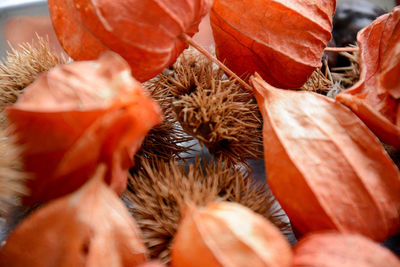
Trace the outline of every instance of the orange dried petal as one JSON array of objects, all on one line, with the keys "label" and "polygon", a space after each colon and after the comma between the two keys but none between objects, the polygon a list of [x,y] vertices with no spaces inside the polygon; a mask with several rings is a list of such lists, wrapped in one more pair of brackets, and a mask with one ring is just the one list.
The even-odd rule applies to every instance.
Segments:
[{"label": "orange dried petal", "polygon": [[313,231],[328,229],[333,229],[344,232],[357,232],[377,240],[382,241],[400,230],[400,175],[399,171],[387,154],[380,142],[355,114],[344,106],[324,96],[308,92],[284,90],[274,88],[258,77],[250,79],[257,92],[256,96],[264,121],[263,132],[265,161],[268,184],[293,224],[303,234]]},{"label": "orange dried petal", "polygon": [[173,242],[171,254],[171,263],[172,267],[187,266],[283,266],[291,266],[292,254],[289,244],[285,238],[274,225],[255,213],[241,205],[235,203],[221,202],[208,204],[205,208],[196,209],[193,205],[188,207],[179,226]]},{"label": "orange dried petal", "polygon": [[[212,4],[212,0],[194,0],[188,1],[178,0],[148,0],[144,1],[124,0],[105,1],[101,0],[92,1],[88,0],[49,0],[49,7],[52,20],[61,44],[69,55],[76,60],[95,58],[97,53],[103,46],[118,53],[128,61],[132,69],[132,75],[140,81],[145,81],[155,76],[165,68],[172,64],[187,45],[178,37],[184,33],[192,37],[198,30],[198,26],[202,18],[206,15]],[[70,34],[69,23],[71,23],[80,35],[78,36]],[[90,50],[90,55],[85,53]],[[91,49],[92,44],[94,49]]]},{"label": "orange dried petal", "polygon": [[27,182],[32,194],[26,198],[25,203],[42,202],[70,192],[82,185],[91,174],[99,163],[103,162],[108,165],[108,172],[106,180],[118,194],[122,193],[125,187],[128,169],[131,165],[133,155],[140,146],[145,136],[150,129],[161,121],[161,116],[159,107],[151,98],[146,95],[142,86],[131,77],[129,67],[118,55],[111,53],[102,56],[98,61],[88,62],[77,62],[58,67],[43,75],[33,84],[25,89],[24,93],[16,103],[7,109],[7,114],[10,122],[14,124],[15,132],[19,139],[19,143],[24,146],[23,158],[26,171],[32,173],[34,177]]},{"label": "orange dried petal", "polygon": [[336,0],[316,0],[312,1],[282,0],[215,0],[210,13],[211,23],[216,46],[216,54],[221,61],[225,61],[226,65],[238,75],[250,75],[257,71],[268,83],[281,88],[298,88],[302,86],[315,69],[320,66],[324,48],[331,38],[332,19],[336,6]]},{"label": "orange dried petal", "polygon": [[382,141],[390,145],[400,148],[400,39],[400,7],[396,7],[389,13],[378,18],[372,23],[358,33],[357,38],[360,49],[360,67],[361,71],[359,81],[353,86],[347,90],[339,94],[336,99],[352,109]]},{"label": "orange dried petal", "polygon": [[333,233],[319,233],[311,234],[299,241],[294,248],[294,267],[306,266],[313,267],[318,267],[322,266],[327,267],[335,267],[339,266],[344,267],[384,267],[389,266],[396,267],[400,266],[400,261],[390,250],[371,240],[360,235],[352,234],[340,234],[332,232]]},{"label": "orange dried petal", "polygon": [[63,266],[134,266],[146,262],[146,249],[141,239],[139,228],[119,198],[104,182],[105,167],[101,166],[93,178],[77,191],[71,194],[50,202],[33,213],[19,225],[13,231],[0,251],[0,265],[9,267],[18,266],[44,267]]}]

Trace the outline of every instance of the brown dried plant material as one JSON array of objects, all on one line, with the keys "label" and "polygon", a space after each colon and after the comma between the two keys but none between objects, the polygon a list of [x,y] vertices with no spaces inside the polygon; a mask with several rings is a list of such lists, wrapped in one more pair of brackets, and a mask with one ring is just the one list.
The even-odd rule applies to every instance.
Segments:
[{"label": "brown dried plant material", "polygon": [[149,250],[151,258],[157,258],[165,263],[169,262],[169,253],[172,239],[175,234],[178,224],[181,218],[181,210],[183,202],[187,200],[201,206],[220,199],[241,204],[247,207],[271,221],[285,233],[291,229],[288,223],[284,220],[282,211],[276,207],[276,203],[270,191],[262,184],[254,183],[244,170],[234,167],[227,168],[222,162],[204,162],[197,160],[186,167],[180,162],[173,160],[166,162],[161,160],[152,162],[148,161],[140,163],[141,169],[129,179],[128,190],[123,194],[124,199],[131,203],[130,210],[142,231],[144,240]]},{"label": "brown dried plant material", "polygon": [[25,180],[29,176],[22,171],[22,165],[20,157],[20,148],[14,144],[15,138],[8,134],[9,131],[2,128],[0,128],[0,217],[6,214],[11,205],[18,204],[20,196],[27,193],[25,186]]},{"label": "brown dried plant material", "polygon": [[196,91],[197,87],[204,88],[210,88],[213,80],[228,80],[223,76],[224,72],[220,69],[215,67],[207,58],[192,48],[185,50],[172,67],[170,72],[166,74],[162,73],[160,76],[161,84],[176,98],[182,95],[189,94]]},{"label": "brown dried plant material", "polygon": [[57,65],[66,63],[65,59],[58,56],[55,51],[51,51],[48,40],[40,37],[31,44],[29,43],[22,44],[18,49],[13,48],[8,52],[7,57],[0,65],[0,109],[3,109],[4,105],[15,103],[24,88],[31,84],[38,76],[41,73],[49,70]]},{"label": "brown dried plant material", "polygon": [[300,89],[302,90],[314,92],[322,94],[327,94],[327,93],[332,87],[334,83],[329,69],[327,67],[325,73],[320,70],[322,69],[318,68],[312,73],[312,74],[307,81]]},{"label": "brown dried plant material", "polygon": [[339,67],[334,67],[330,69],[331,74],[334,81],[340,83],[340,84],[343,89],[343,90],[352,86],[358,81],[360,76],[359,55],[359,51],[355,51],[357,52],[340,52],[339,54],[344,57],[347,58],[350,63],[350,65],[349,66]]},{"label": "brown dried plant material", "polygon": [[109,49],[119,54],[128,61],[132,69],[132,76],[141,81],[145,81],[153,77],[172,64],[187,45],[181,36],[193,36],[198,30],[198,26],[201,20],[208,12],[212,4],[212,0],[193,0],[189,1],[179,0],[147,0],[143,1],[129,0],[99,1],[79,0],[49,0],[49,8],[54,27],[61,44],[69,55],[76,60],[89,59],[94,59],[102,52]]},{"label": "brown dried plant material", "polygon": [[360,31],[357,36],[358,44],[360,48],[360,69],[361,67],[360,79],[356,84],[349,89],[338,95],[336,99],[352,109],[382,141],[390,145],[400,148],[400,44],[400,7],[395,7],[392,12],[384,15],[378,18],[367,27]]},{"label": "brown dried plant material", "polygon": [[331,38],[332,20],[336,6],[336,0],[320,0],[308,1],[286,0],[215,0],[210,13],[211,23],[216,46],[216,56],[238,75],[250,75],[257,71],[267,82],[275,86],[283,88],[300,88],[316,68],[321,66],[321,59],[324,49]]},{"label": "brown dried plant material", "polygon": [[24,199],[26,204],[46,201],[70,192],[80,187],[87,179],[99,163],[105,163],[108,167],[106,178],[107,183],[119,194],[125,190],[128,172],[132,164],[133,156],[140,146],[147,132],[155,125],[161,122],[162,117],[158,106],[144,91],[140,84],[130,76],[130,70],[128,64],[116,54],[110,52],[101,56],[98,61],[77,62],[60,66],[41,76],[30,86],[25,89],[24,93],[15,104],[7,109],[8,120],[14,125],[19,144],[24,144],[23,159],[25,170],[33,174],[33,179],[28,180],[28,186],[30,190],[30,196]]},{"label": "brown dried plant material", "polygon": [[102,266],[106,267],[113,266],[135,266],[146,261],[146,249],[142,241],[138,227],[117,195],[104,183],[105,167],[101,166],[96,172],[93,178],[78,190],[71,194],[51,202],[42,207],[27,218],[13,231],[0,251],[0,265],[9,267],[18,266],[46,267],[61,266]]},{"label": "brown dried plant material", "polygon": [[152,128],[146,136],[140,149],[135,156],[135,167],[140,162],[140,158],[144,157],[148,159],[156,158],[168,161],[172,158],[181,158],[184,153],[188,152],[191,148],[188,144],[193,138],[186,134],[179,125],[173,110],[172,101],[173,98],[171,94],[162,84],[162,83],[158,77],[148,82],[144,83],[144,87],[155,101],[158,103],[161,108],[164,118],[162,123]]},{"label": "brown dried plant material", "polygon": [[274,225],[257,214],[241,205],[235,203],[221,202],[209,203],[205,208],[197,208],[190,204],[186,209],[183,218],[179,225],[178,230],[173,242],[171,254],[171,266],[175,267],[186,266],[230,266],[234,267],[245,266],[265,266],[278,267],[292,266],[292,252],[289,243]]},{"label": "brown dried plant material", "polygon": [[264,119],[263,135],[265,148],[264,152],[268,183],[272,191],[294,225],[302,234],[316,230],[333,229],[343,232],[358,232],[380,242],[400,230],[399,210],[400,206],[400,173],[385,151],[380,142],[358,118],[355,114],[341,104],[321,95],[308,92],[283,90],[275,88],[265,82],[259,77],[252,77],[251,81],[256,91],[257,100]]},{"label": "brown dried plant material", "polygon": [[185,131],[199,140],[200,144],[206,145],[209,151],[217,157],[224,159],[225,162],[236,163],[245,163],[247,159],[251,159],[258,158],[261,153],[261,122],[257,110],[257,106],[252,96],[247,92],[243,91],[236,85],[234,81],[216,81],[212,83],[211,88],[197,88],[197,90],[189,95],[184,95],[174,100],[173,104],[177,117]]},{"label": "brown dried plant material", "polygon": [[174,67],[174,74],[162,77],[164,85],[174,97],[172,104],[178,120],[186,132],[199,140],[200,144],[206,145],[209,151],[218,158],[223,158],[225,162],[234,163],[245,163],[247,159],[257,158],[262,154],[261,149],[262,145],[261,136],[261,117],[252,94],[241,89],[234,80],[230,80],[223,76],[223,71],[213,67],[213,64],[200,55],[189,51],[183,55]]},{"label": "brown dried plant material", "polygon": [[389,266],[396,267],[400,267],[400,261],[390,250],[371,240],[360,235],[350,234],[340,234],[332,232],[333,233],[319,233],[311,234],[301,240],[294,248],[294,267],[306,266],[313,267],[318,267],[322,266],[327,267],[355,267],[385,267]]}]

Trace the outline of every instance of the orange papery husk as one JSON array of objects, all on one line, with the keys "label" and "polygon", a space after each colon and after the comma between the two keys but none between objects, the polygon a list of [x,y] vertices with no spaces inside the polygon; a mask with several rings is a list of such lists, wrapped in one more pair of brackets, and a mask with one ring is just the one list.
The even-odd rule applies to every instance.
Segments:
[{"label": "orange papery husk", "polygon": [[319,230],[333,229],[342,232],[356,232],[377,240],[382,241],[400,230],[399,210],[400,206],[400,173],[377,138],[350,109],[327,97],[309,92],[277,89],[268,84],[259,77],[252,77],[251,82],[254,87],[258,104],[263,117],[263,136],[265,161],[268,183],[275,196],[290,219],[293,226],[302,234]]},{"label": "orange papery husk", "polygon": [[184,34],[192,37],[198,30],[198,25],[211,8],[212,0],[144,0],[140,1],[134,0],[116,0],[110,1],[98,0],[94,1],[88,0],[48,0],[49,8],[54,28],[61,44],[69,55],[76,60],[84,60],[97,58],[100,53],[106,50],[111,50],[118,53],[128,61],[132,69],[132,75],[140,81],[145,81],[157,75],[165,68],[171,65],[187,46],[180,36]]},{"label": "orange papery husk", "polygon": [[166,265],[161,263],[157,261],[152,261],[145,263],[138,266],[139,267],[166,267]]},{"label": "orange papery husk", "polygon": [[294,267],[306,266],[313,267],[356,267],[388,267],[386,266],[396,267],[400,267],[400,261],[390,250],[371,240],[361,235],[353,234],[341,234],[333,232],[327,232],[323,233],[315,233],[308,235],[299,241],[294,248]]},{"label": "orange papery husk", "polygon": [[178,230],[174,238],[171,253],[171,266],[175,267],[186,266],[205,266],[209,267],[220,266],[250,266],[254,267],[263,266],[291,266],[292,260],[292,253],[289,243],[276,227],[271,223],[259,215],[253,212],[249,209],[237,203],[223,202],[213,202],[202,208],[197,208],[192,205],[187,205],[183,218],[178,226]]},{"label": "orange papery husk", "polygon": [[217,58],[223,61],[233,71],[240,76],[245,76],[257,72],[269,83],[280,88],[300,88],[308,79],[316,68],[321,66],[321,59],[324,49],[331,38],[332,20],[336,6],[336,0],[317,0],[309,1],[287,0],[215,0],[210,12],[211,24],[215,41]]},{"label": "orange papery husk", "polygon": [[360,31],[357,36],[358,44],[360,51],[360,77],[359,81],[347,90],[339,94],[336,99],[353,110],[360,118],[382,141],[399,149],[400,149],[400,6],[393,8],[391,13],[386,14],[378,18],[368,26]]},{"label": "orange papery husk", "polygon": [[142,242],[140,230],[120,199],[104,182],[105,165],[99,167],[93,178],[78,190],[73,193],[52,201],[48,203],[33,213],[12,231],[5,244],[0,250],[0,266],[14,267],[21,266],[39,267],[70,266],[78,267],[83,266],[103,267],[136,266],[147,261],[145,244]]},{"label": "orange papery husk", "polygon": [[101,56],[97,61],[77,62],[60,66],[41,76],[31,85],[25,89],[23,94],[14,105],[6,109],[9,121],[13,124],[19,142],[24,148],[22,155],[25,171],[31,173],[34,177],[27,182],[31,195],[25,199],[26,203],[43,202],[73,191],[83,184],[101,161],[108,166],[106,181],[119,195],[123,192],[126,186],[128,171],[132,164],[133,155],[139,148],[147,132],[162,119],[159,107],[150,97],[146,95],[141,85],[130,76],[130,69],[126,62],[116,54],[110,52]]}]

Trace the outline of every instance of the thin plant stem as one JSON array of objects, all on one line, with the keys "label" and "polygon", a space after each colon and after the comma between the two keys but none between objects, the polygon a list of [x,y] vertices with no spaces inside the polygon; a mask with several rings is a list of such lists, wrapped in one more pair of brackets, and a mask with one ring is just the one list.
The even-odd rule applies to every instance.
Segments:
[{"label": "thin plant stem", "polygon": [[237,75],[233,72],[225,65],[200,45],[194,41],[191,37],[184,33],[180,35],[180,38],[184,41],[189,44],[201,53],[210,60],[215,63],[228,75],[236,80],[249,91],[253,91],[253,88],[247,83],[243,80]]},{"label": "thin plant stem", "polygon": [[327,47],[323,50],[326,52],[358,52],[359,50],[359,48],[357,47]]}]

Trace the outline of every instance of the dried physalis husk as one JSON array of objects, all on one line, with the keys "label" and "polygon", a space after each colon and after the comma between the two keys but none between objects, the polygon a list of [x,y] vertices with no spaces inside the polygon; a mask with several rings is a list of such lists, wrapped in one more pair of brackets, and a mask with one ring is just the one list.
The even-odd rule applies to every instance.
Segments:
[{"label": "dried physalis husk", "polygon": [[133,76],[140,81],[145,81],[155,76],[172,64],[187,45],[182,39],[183,35],[193,36],[198,30],[198,26],[201,20],[208,12],[212,4],[212,0],[148,0],[144,1],[130,0],[97,1],[85,0],[48,0],[49,9],[55,31],[63,48],[74,60],[83,60],[96,58],[102,52],[109,49],[119,54],[127,60],[131,66]]},{"label": "dried physalis husk", "polygon": [[324,233],[317,233],[311,234],[300,240],[300,242],[294,247],[294,262],[293,266],[298,267],[302,266],[317,267],[323,266],[326,267],[356,267],[388,267],[386,266],[396,267],[400,267],[400,260],[388,249],[363,236],[354,234],[341,234],[333,232],[328,232]]},{"label": "dried physalis husk", "polygon": [[336,0],[315,0],[309,1],[287,0],[215,0],[210,13],[211,24],[215,41],[217,57],[238,75],[246,75],[258,72],[268,83],[284,88],[297,88],[302,86],[317,67],[321,67],[321,59],[324,49],[331,38],[332,20],[336,6]]},{"label": "dried physalis husk", "polygon": [[289,243],[287,241],[277,228],[260,216],[241,205],[227,202],[214,202],[203,208],[197,208],[189,205],[180,224],[172,246],[172,266],[206,266],[210,267],[219,266],[278,266],[282,267],[287,266],[291,266],[292,260],[292,254]]},{"label": "dried physalis husk", "polygon": [[256,91],[256,95],[264,121],[263,129],[265,161],[268,182],[273,193],[289,217],[293,225],[303,234],[312,231],[327,229],[356,232],[381,241],[400,230],[399,210],[400,206],[400,173],[379,141],[354,113],[342,105],[324,96],[308,92],[299,92],[274,88],[258,77],[252,77],[251,81]]},{"label": "dried physalis husk", "polygon": [[400,6],[397,6],[389,13],[379,17],[372,23],[360,31],[357,36],[358,44],[360,48],[360,77],[359,81],[347,90],[339,94],[336,99],[353,110],[360,118],[382,141],[399,149],[400,149]]},{"label": "dried physalis husk", "polygon": [[146,249],[142,241],[138,228],[126,208],[118,197],[104,182],[105,167],[103,165],[98,168],[94,177],[78,190],[71,194],[50,202],[28,217],[13,231],[0,251],[0,265],[9,267],[16,266],[46,267],[63,266],[134,266],[146,262]]},{"label": "dried physalis husk", "polygon": [[162,119],[159,107],[146,93],[139,83],[131,77],[128,64],[116,54],[110,52],[102,55],[97,61],[75,62],[70,64],[59,66],[39,77],[35,82],[25,89],[23,94],[14,105],[6,109],[8,119],[14,126],[18,142],[24,146],[24,150],[22,154],[25,170],[33,174],[33,179],[29,180],[27,184],[30,190],[30,196],[24,199],[26,204],[46,201],[73,191],[84,183],[99,163],[106,163],[108,167],[105,179],[117,193],[122,193],[126,185],[128,170],[132,164],[133,156],[140,146],[147,132]]},{"label": "dried physalis husk", "polygon": [[145,263],[138,266],[139,267],[165,267],[167,266],[159,262],[155,261],[151,261],[146,263]]}]

